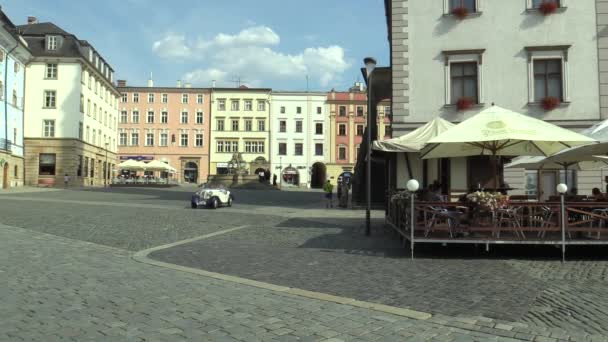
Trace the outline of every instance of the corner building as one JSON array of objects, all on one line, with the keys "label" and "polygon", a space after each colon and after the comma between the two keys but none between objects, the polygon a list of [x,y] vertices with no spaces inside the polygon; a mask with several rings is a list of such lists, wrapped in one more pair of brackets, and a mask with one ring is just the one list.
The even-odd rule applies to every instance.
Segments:
[{"label": "corner building", "polygon": [[[181,83],[176,87],[154,87],[153,82],[149,81],[148,87],[128,87],[126,81],[120,80],[118,89],[122,93],[119,108],[118,150],[120,162],[131,159],[144,161],[157,160],[168,164],[177,170],[173,177],[180,183],[198,183],[205,182],[209,173],[210,102],[210,91],[206,88],[181,87]],[[170,176],[165,173],[164,177]]]},{"label": "corner building", "polygon": [[72,186],[102,186],[109,183],[112,171],[116,165],[116,148],[118,101],[120,94],[114,85],[114,71],[98,51],[87,41],[78,39],[74,34],[65,31],[53,23],[38,23],[36,19],[31,17],[26,25],[18,26],[18,30],[27,43],[34,57],[26,68],[25,109],[25,184],[32,186],[63,186],[64,175],[68,175]]}]

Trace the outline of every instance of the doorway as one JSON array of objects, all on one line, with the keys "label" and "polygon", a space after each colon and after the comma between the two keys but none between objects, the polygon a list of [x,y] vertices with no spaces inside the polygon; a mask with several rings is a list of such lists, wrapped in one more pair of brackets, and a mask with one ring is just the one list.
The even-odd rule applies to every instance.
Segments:
[{"label": "doorway", "polygon": [[8,169],[9,171],[9,167],[8,163],[5,163],[3,169],[3,181],[2,188],[4,189],[8,189],[9,185],[8,174],[9,174]]},{"label": "doorway", "polygon": [[185,164],[184,171],[184,182],[189,183],[197,183],[198,179],[198,166],[196,163],[192,162],[188,162]]},{"label": "doorway", "polygon": [[541,201],[546,201],[552,196],[556,196],[557,176],[556,172],[542,172],[541,181]]},{"label": "doorway", "polygon": [[311,187],[314,188],[322,188],[326,180],[326,165],[320,162],[318,162],[312,165],[311,176]]}]

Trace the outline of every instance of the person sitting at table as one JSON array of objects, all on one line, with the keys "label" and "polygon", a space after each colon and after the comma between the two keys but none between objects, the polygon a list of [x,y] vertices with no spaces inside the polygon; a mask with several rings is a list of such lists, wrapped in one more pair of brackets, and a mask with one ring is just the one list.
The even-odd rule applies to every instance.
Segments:
[{"label": "person sitting at table", "polygon": [[592,198],[596,200],[597,201],[605,201],[606,199],[606,197],[601,192],[599,188],[593,188],[592,191]]}]

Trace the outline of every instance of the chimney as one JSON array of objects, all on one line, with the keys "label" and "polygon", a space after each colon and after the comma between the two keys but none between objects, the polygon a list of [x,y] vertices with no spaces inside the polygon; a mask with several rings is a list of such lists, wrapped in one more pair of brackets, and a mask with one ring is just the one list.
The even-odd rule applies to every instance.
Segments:
[{"label": "chimney", "polygon": [[152,72],[150,72],[150,76],[147,82],[147,86],[150,88],[154,87],[153,77]]},{"label": "chimney", "polygon": [[211,84],[212,88],[214,88],[216,87],[216,80],[212,80],[212,86]]},{"label": "chimney", "polygon": [[127,81],[125,80],[117,80],[117,86],[120,87],[126,87],[127,83]]},{"label": "chimney", "polygon": [[27,24],[29,25],[34,24],[38,24],[38,19],[36,17],[32,16],[28,16],[27,19]]},{"label": "chimney", "polygon": [[182,81],[180,80],[178,80],[176,86],[177,88],[181,88],[182,86]]},{"label": "chimney", "polygon": [[192,84],[190,83],[185,83],[185,88],[192,88]]}]

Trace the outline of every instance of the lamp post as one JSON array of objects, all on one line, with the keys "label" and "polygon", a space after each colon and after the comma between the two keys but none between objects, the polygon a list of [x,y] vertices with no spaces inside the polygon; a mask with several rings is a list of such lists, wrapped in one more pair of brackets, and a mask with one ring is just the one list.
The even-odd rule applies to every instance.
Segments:
[{"label": "lamp post", "polygon": [[107,182],[109,170],[108,159],[108,147],[109,143],[107,142],[105,142],[105,159],[104,178],[104,187],[107,187]]},{"label": "lamp post", "polygon": [[372,105],[371,99],[372,81],[372,75],[376,65],[376,60],[371,57],[366,57],[364,60],[367,78],[367,140],[366,163],[366,226],[365,235],[367,236],[371,235],[371,165],[372,125],[371,115]]},{"label": "lamp post", "polygon": [[562,240],[562,262],[565,262],[566,240],[565,235],[566,237],[566,230],[565,225],[566,227],[565,202],[565,194],[568,190],[568,186],[562,183],[557,185],[556,189],[560,196],[560,212],[561,216],[560,216]]},{"label": "lamp post", "polygon": [[415,225],[415,193],[419,188],[419,183],[416,179],[412,179],[407,182],[406,186],[410,194],[410,237],[411,259],[414,260],[414,241],[415,235],[414,237]]},{"label": "lamp post", "polygon": [[283,181],[282,176],[282,157],[279,157],[280,161],[279,170],[279,189],[282,189],[282,179]]}]

